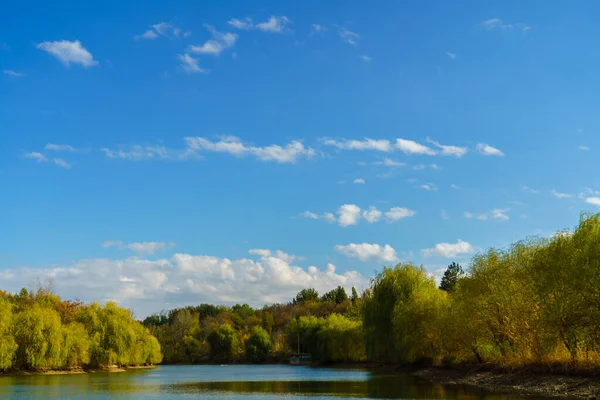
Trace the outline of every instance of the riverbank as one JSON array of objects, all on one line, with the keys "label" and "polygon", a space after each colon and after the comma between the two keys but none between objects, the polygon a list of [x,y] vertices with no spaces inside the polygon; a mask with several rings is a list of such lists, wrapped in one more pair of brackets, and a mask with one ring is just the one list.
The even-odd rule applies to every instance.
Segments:
[{"label": "riverbank", "polygon": [[592,375],[577,375],[541,372],[523,369],[510,372],[487,369],[456,369],[437,367],[431,367],[414,371],[410,374],[433,383],[448,385],[459,385],[475,387],[496,392],[506,392],[527,395],[536,395],[552,397],[586,399],[590,400],[600,399],[600,377]]},{"label": "riverbank", "polygon": [[0,372],[0,377],[5,376],[26,376],[49,375],[74,375],[78,374],[101,373],[110,373],[125,372],[129,370],[148,369],[153,369],[158,367],[155,364],[150,366],[126,366],[122,367],[116,366],[110,366],[105,368],[89,369],[75,368],[63,370],[54,370],[50,369],[48,370],[26,371],[12,371],[4,373]]}]

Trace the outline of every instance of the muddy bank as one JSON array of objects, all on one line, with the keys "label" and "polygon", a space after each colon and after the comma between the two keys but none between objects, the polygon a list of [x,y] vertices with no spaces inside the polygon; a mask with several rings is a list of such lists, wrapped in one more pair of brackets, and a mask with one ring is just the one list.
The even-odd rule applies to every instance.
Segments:
[{"label": "muddy bank", "polygon": [[594,399],[600,399],[600,377],[596,376],[570,375],[547,373],[542,373],[534,371],[522,370],[511,372],[492,370],[476,370],[440,368],[431,367],[414,371],[410,374],[431,382],[449,385],[461,385],[477,387],[492,391],[565,398]]}]

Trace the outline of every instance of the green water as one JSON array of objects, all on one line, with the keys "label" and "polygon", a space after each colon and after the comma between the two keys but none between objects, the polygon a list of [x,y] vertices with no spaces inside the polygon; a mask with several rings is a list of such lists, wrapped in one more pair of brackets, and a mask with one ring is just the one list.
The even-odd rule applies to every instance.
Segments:
[{"label": "green water", "polygon": [[279,365],[275,366],[165,366],[152,370],[138,370],[121,373],[98,373],[79,375],[61,375],[0,377],[0,399],[60,399],[64,398],[95,399],[212,399],[223,400],[241,399],[245,400],[254,399],[292,397],[296,399],[331,399],[350,398],[373,399],[442,399],[483,400],[520,399],[525,397],[512,395],[492,394],[477,390],[431,384],[406,375],[373,373],[369,371]]}]

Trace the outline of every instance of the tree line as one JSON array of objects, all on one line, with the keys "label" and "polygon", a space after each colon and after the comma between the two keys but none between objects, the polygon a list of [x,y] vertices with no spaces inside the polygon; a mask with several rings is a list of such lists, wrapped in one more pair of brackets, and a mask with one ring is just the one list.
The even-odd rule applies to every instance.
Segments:
[{"label": "tree line", "polygon": [[372,279],[370,288],[359,294],[353,287],[350,298],[341,286],[321,296],[315,289],[303,289],[290,303],[254,308],[244,304],[229,307],[204,304],[176,309],[149,317],[142,322],[161,343],[165,363],[186,363],[248,361],[255,362],[288,360],[289,355],[298,351],[312,354],[313,358],[325,362],[358,362],[367,360],[395,363],[427,362],[441,364],[466,363],[483,363],[508,366],[540,365],[572,368],[600,366],[600,214],[582,216],[579,225],[572,231],[560,232],[551,237],[525,239],[505,249],[492,248],[473,257],[466,271],[454,262],[448,267],[438,288],[433,277],[422,267],[407,263],[385,268]]},{"label": "tree line", "polygon": [[48,287],[40,287],[36,290],[22,289],[18,294],[11,294],[0,290],[0,372],[9,372],[19,370],[58,370],[78,368],[102,369],[114,366],[128,366],[151,365],[163,361],[159,343],[142,324],[135,320],[130,310],[122,308],[111,302],[101,305],[97,303],[85,304],[78,301],[63,300]]},{"label": "tree line", "polygon": [[174,364],[178,363],[287,361],[293,352],[310,353],[314,360],[334,363],[372,361],[395,363],[429,362],[438,364],[479,363],[506,366],[544,365],[548,367],[579,368],[600,366],[600,214],[583,215],[575,230],[560,232],[550,237],[530,238],[503,249],[492,248],[474,256],[465,272],[456,262],[448,266],[438,288],[434,279],[424,268],[408,263],[383,268],[371,281],[370,287],[360,294],[354,287],[349,294],[340,286],[322,295],[312,288],[301,290],[291,302],[255,308],[243,303],[230,307],[207,304],[179,308],[149,316],[142,323],[135,321],[131,312],[110,302],[105,305],[65,301],[44,288],[11,294],[0,291],[0,370],[24,369],[95,368],[115,365]]}]

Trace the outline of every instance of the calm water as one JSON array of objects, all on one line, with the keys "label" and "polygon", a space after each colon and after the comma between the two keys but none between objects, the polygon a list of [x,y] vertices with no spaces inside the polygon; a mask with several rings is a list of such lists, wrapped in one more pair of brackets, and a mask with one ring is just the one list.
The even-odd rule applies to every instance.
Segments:
[{"label": "calm water", "polygon": [[240,399],[244,400],[270,398],[293,397],[297,399],[329,399],[350,398],[373,399],[443,399],[480,400],[523,399],[519,396],[485,393],[481,391],[430,384],[405,375],[379,374],[361,370],[333,369],[320,369],[301,366],[285,366],[165,366],[152,370],[140,370],[121,373],[99,373],[80,375],[0,377],[0,399],[54,399],[69,398],[92,399],[187,399],[195,398],[225,400]]}]

